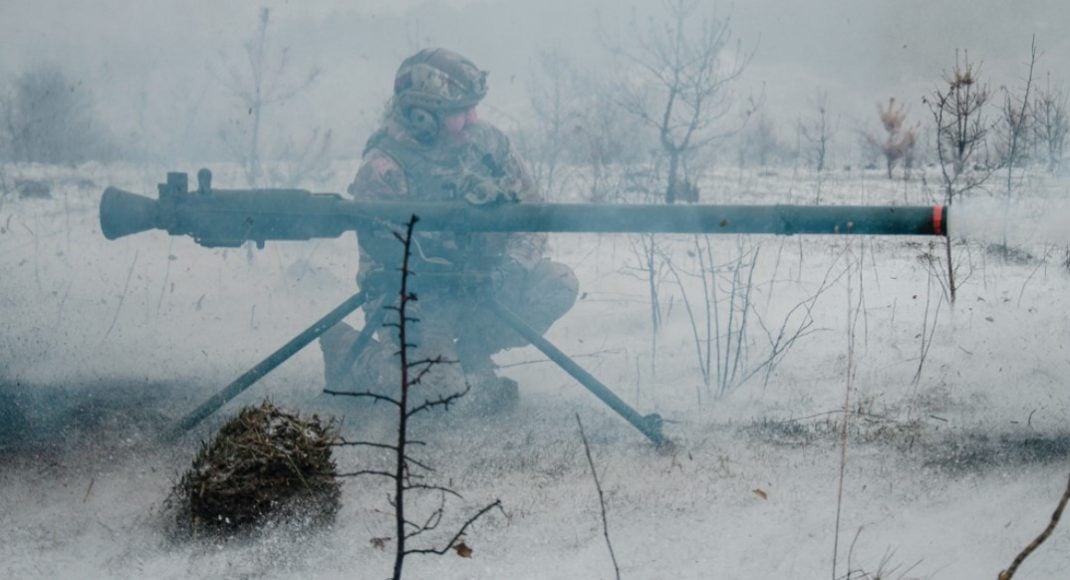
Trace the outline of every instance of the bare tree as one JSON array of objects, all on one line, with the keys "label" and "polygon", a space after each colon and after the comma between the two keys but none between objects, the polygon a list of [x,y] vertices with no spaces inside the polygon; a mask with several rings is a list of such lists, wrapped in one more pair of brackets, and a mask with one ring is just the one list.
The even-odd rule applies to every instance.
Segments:
[{"label": "bare tree", "polygon": [[29,70],[12,79],[9,89],[0,92],[0,154],[16,162],[75,163],[91,159],[106,160],[115,158],[117,150],[109,133],[94,115],[92,96],[81,82],[71,79],[61,67],[49,64]]},{"label": "bare tree", "polygon": [[1031,43],[1030,57],[1027,76],[1021,93],[1016,96],[1008,86],[1001,87],[1004,98],[1000,110],[1000,142],[998,146],[998,153],[1001,164],[1007,169],[1006,195],[1010,196],[1013,189],[1014,169],[1025,161],[1028,142],[1033,133],[1031,123],[1033,116],[1030,109],[1033,86],[1033,76],[1038,55],[1035,34]]},{"label": "bare tree", "polygon": [[937,155],[942,175],[946,203],[951,204],[954,198],[982,185],[992,173],[983,165],[978,171],[971,171],[970,164],[977,161],[976,156],[985,152],[988,123],[984,110],[990,96],[988,84],[981,81],[981,67],[970,62],[966,52],[961,60],[956,51],[956,62],[951,72],[944,77],[945,88],[934,90],[932,94],[923,98],[923,102],[928,106],[935,122]]},{"label": "bare tree", "polygon": [[1041,148],[1049,172],[1053,173],[1057,171],[1062,161],[1068,136],[1070,132],[1070,116],[1068,112],[1070,108],[1070,101],[1066,92],[1059,88],[1052,86],[1050,73],[1048,73],[1045,86],[1037,88],[1033,101],[1031,112],[1035,143]]},{"label": "bare tree", "polygon": [[[613,200],[625,193],[648,189],[647,184],[639,184],[629,166],[648,155],[650,138],[649,130],[633,117],[623,114],[617,96],[617,88],[595,71],[585,70],[560,52],[551,49],[538,56],[529,91],[535,126],[518,133],[517,144],[525,151],[531,173],[541,191],[551,198],[574,179],[587,179],[581,186],[591,201],[600,202]],[[587,172],[572,171],[585,166]]]},{"label": "bare tree", "polygon": [[741,76],[750,57],[737,40],[734,51],[730,49],[731,33],[730,21],[699,13],[700,3],[695,0],[664,0],[665,20],[652,19],[644,33],[633,23],[633,34],[638,46],[634,48],[620,46],[610,47],[614,54],[624,59],[635,73],[620,89],[620,103],[626,112],[657,132],[661,152],[669,159],[665,196],[666,203],[675,203],[689,182],[686,164],[688,157],[716,141],[734,133],[721,126],[720,121],[730,112],[733,102],[730,86]]},{"label": "bare tree", "polygon": [[[944,81],[946,88],[934,90],[932,94],[923,98],[923,102],[928,106],[935,122],[937,158],[941,173],[945,201],[949,206],[958,197],[984,184],[994,172],[985,159],[985,164],[976,164],[976,156],[982,153],[987,154],[986,139],[989,128],[984,109],[990,98],[990,93],[987,83],[982,82],[980,65],[975,65],[969,61],[968,53],[964,53],[961,61],[956,51],[956,61],[951,73],[945,75]],[[945,240],[948,291],[950,300],[954,304],[957,291],[951,248],[951,236],[946,236]]]},{"label": "bare tree", "polygon": [[[494,508],[502,509],[500,499],[488,504],[469,517],[441,548],[413,548],[408,542],[423,534],[436,530],[444,518],[446,495],[461,497],[450,487],[426,482],[425,475],[433,469],[425,462],[415,458],[412,449],[425,443],[410,438],[410,422],[415,416],[438,409],[446,409],[469,392],[469,388],[437,397],[426,396],[421,403],[414,402],[423,382],[437,365],[454,364],[440,356],[411,360],[410,351],[414,346],[410,325],[418,322],[409,309],[418,299],[408,286],[413,273],[410,267],[413,243],[413,232],[419,217],[412,215],[403,234],[394,232],[404,249],[397,306],[387,307],[397,313],[397,322],[389,322],[383,325],[397,330],[400,383],[397,396],[384,395],[370,391],[355,392],[324,390],[328,394],[363,398],[391,405],[398,411],[396,442],[392,444],[363,441],[342,441],[339,445],[366,447],[389,450],[395,465],[390,469],[363,469],[355,472],[339,474],[340,477],[375,476],[385,478],[393,484],[393,494],[389,500],[394,512],[394,527],[395,557],[392,580],[401,580],[404,563],[408,556],[420,554],[446,554],[451,548],[466,558],[472,551],[461,541],[468,528],[477,520]],[[421,492],[438,492],[442,502],[424,519],[414,520],[408,510],[412,495]],[[381,544],[387,539],[377,537]]]},{"label": "bare tree", "polygon": [[897,108],[895,97],[890,97],[886,106],[878,104],[879,116],[884,133],[883,137],[870,134],[866,134],[866,140],[869,145],[880,153],[885,160],[888,180],[893,178],[893,170],[901,160],[905,169],[905,177],[909,178],[909,174],[913,164],[915,147],[917,140],[917,124],[913,127],[906,127],[906,121],[908,114],[905,104],[900,104]]},{"label": "bare tree", "polygon": [[[283,48],[277,56],[270,55],[268,49],[268,28],[270,20],[269,8],[260,8],[257,32],[244,46],[247,63],[247,70],[231,65],[226,78],[221,79],[223,84],[240,103],[250,118],[247,143],[242,147],[233,142],[233,137],[221,132],[221,137],[235,152],[241,160],[249,186],[256,187],[259,183],[263,172],[261,156],[261,134],[264,115],[267,108],[293,98],[309,87],[317,78],[320,72],[316,67],[302,75],[295,81],[290,79],[289,48]],[[325,132],[324,139],[328,139],[329,132]]]},{"label": "bare tree", "polygon": [[280,160],[267,169],[268,180],[273,186],[292,187],[307,186],[308,182],[324,183],[331,177],[330,152],[333,141],[333,131],[329,129],[321,133],[320,128],[314,128],[303,142],[297,144],[291,136],[282,141],[278,154]]},{"label": "bare tree", "polygon": [[740,168],[744,167],[748,161],[753,161],[757,166],[762,167],[770,165],[773,161],[782,158],[784,154],[784,149],[779,140],[773,120],[763,112],[756,114],[756,120],[739,133],[739,164]]},{"label": "bare tree", "polygon": [[541,52],[537,57],[537,70],[529,89],[530,104],[535,115],[536,125],[530,140],[527,158],[531,167],[531,173],[540,189],[550,200],[559,184],[558,171],[562,160],[570,154],[577,136],[576,128],[581,127],[582,101],[576,87],[576,73],[573,63],[557,49]]},{"label": "bare tree", "polygon": [[811,102],[812,110],[811,116],[805,120],[800,120],[798,124],[799,134],[807,144],[809,158],[819,173],[825,170],[829,146],[838,129],[838,123],[830,117],[829,108],[829,96],[827,91],[819,89]]},{"label": "bare tree", "polygon": [[[1006,186],[1004,194],[1004,207],[1009,210],[1009,204],[1016,188],[1014,169],[1025,161],[1026,142],[1032,133],[1029,123],[1031,119],[1030,110],[1030,103],[1034,71],[1038,54],[1035,34],[1032,39],[1029,64],[1027,76],[1020,96],[1014,95],[1009,87],[1003,86],[1004,100],[1001,110],[1001,125],[1003,132],[1003,139],[1001,156],[1002,162],[1006,169]],[[1007,238],[1009,226],[1005,210],[1002,239],[1002,248],[1004,259],[1008,254]]]}]

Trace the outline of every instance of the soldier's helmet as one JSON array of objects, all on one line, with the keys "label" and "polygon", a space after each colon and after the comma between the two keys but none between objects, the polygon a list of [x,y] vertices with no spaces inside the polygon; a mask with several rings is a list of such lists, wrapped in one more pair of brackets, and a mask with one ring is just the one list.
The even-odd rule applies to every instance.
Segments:
[{"label": "soldier's helmet", "polygon": [[423,109],[437,113],[446,111],[461,110],[475,105],[481,101],[487,92],[487,73],[463,56],[447,49],[433,48],[422,50],[403,61],[395,75],[394,94],[396,103],[403,112],[413,109]]}]

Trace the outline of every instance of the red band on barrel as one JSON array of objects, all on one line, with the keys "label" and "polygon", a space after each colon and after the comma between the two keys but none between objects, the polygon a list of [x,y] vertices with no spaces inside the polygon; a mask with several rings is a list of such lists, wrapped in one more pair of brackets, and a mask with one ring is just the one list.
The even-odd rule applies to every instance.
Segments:
[{"label": "red band on barrel", "polygon": [[933,231],[935,235],[946,235],[943,229],[943,218],[944,206],[940,205],[933,206],[933,214],[932,221]]}]

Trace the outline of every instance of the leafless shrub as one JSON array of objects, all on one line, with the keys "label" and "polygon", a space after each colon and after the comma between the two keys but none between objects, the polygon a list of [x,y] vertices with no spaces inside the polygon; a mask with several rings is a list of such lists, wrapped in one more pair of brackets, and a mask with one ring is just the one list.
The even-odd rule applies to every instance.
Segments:
[{"label": "leafless shrub", "polygon": [[904,176],[908,179],[914,162],[914,152],[917,141],[917,123],[912,127],[906,127],[906,121],[908,114],[905,104],[896,105],[896,101],[894,97],[888,99],[887,106],[878,104],[879,116],[884,133],[882,137],[867,133],[865,137],[867,144],[884,158],[888,179],[893,179],[893,170],[901,161],[904,167]]},{"label": "leafless shrub", "polygon": [[[827,270],[819,287],[810,295],[790,308],[777,322],[762,316],[753,299],[756,286],[753,276],[759,259],[760,245],[751,243],[744,235],[737,238],[734,256],[718,261],[711,236],[696,236],[688,253],[690,260],[685,264],[677,264],[664,248],[658,250],[661,260],[678,286],[692,332],[697,362],[704,385],[711,395],[721,396],[761,375],[767,384],[774,370],[798,341],[815,331],[812,312],[816,302],[842,274],[835,275],[835,264]],[[702,285],[701,302],[687,292],[684,277],[699,279]],[[752,337],[753,323],[757,323],[764,337],[764,345]],[[703,401],[699,391],[698,402]]]},{"label": "leafless shrub", "polygon": [[[946,88],[934,90],[932,94],[922,99],[929,108],[935,122],[937,159],[941,171],[942,187],[946,204],[951,205],[955,199],[983,185],[993,173],[987,159],[979,160],[981,153],[987,155],[986,140],[989,128],[984,109],[990,98],[988,84],[982,81],[980,66],[969,62],[968,53],[964,53],[962,61],[956,51],[956,61],[952,71],[944,77]],[[952,239],[948,235],[945,239],[946,273],[950,302],[955,303],[958,285],[955,278],[955,269],[952,257]]]},{"label": "leafless shrub", "polygon": [[[529,101],[536,120],[534,128],[521,134],[520,144],[525,147],[525,158],[528,162],[535,183],[548,199],[553,199],[560,184],[562,161],[569,158],[577,158],[583,149],[585,127],[590,130],[585,122],[583,93],[579,88],[582,83],[579,74],[571,60],[556,49],[539,53],[536,60],[537,68],[529,88]],[[593,159],[601,166],[604,160],[602,155],[594,155]]]},{"label": "leafless shrub", "polygon": [[724,128],[722,121],[733,108],[731,86],[741,75],[749,60],[749,55],[738,42],[731,49],[731,21],[702,14],[696,0],[664,0],[664,20],[652,19],[645,30],[633,22],[630,32],[638,46],[611,45],[609,50],[626,64],[631,77],[620,83],[618,102],[626,113],[657,133],[660,152],[669,161],[663,199],[672,204],[681,197],[681,183],[696,181],[689,175],[686,165],[688,158],[715,142],[729,136],[739,128]]},{"label": "leafless shrub", "polygon": [[955,66],[944,78],[945,87],[934,90],[932,94],[923,98],[923,102],[928,106],[935,122],[937,153],[937,158],[941,171],[946,203],[952,204],[956,196],[962,195],[982,185],[992,173],[987,167],[987,159],[979,159],[979,155],[986,154],[986,140],[989,129],[985,109],[991,95],[988,84],[982,80],[981,67],[970,62],[967,52],[960,61],[957,51]]},{"label": "leafless shrub", "polygon": [[935,297],[935,305],[933,304],[934,298],[932,290],[933,280],[944,282],[940,276],[940,267],[939,258],[935,258],[932,246],[930,244],[930,252],[925,255],[928,276],[927,278],[925,304],[921,330],[919,334],[919,347],[918,366],[911,382],[916,386],[919,384],[927,357],[933,341],[933,337],[936,330],[942,304],[945,296],[949,297],[949,292],[947,288],[943,288],[945,293]]},{"label": "leafless shrub", "polygon": [[1035,143],[1041,150],[1046,162],[1047,170],[1051,173],[1055,173],[1061,165],[1070,128],[1070,99],[1065,91],[1060,88],[1052,86],[1050,73],[1047,74],[1046,86],[1036,88],[1031,111]]},{"label": "leafless shrub", "polygon": [[56,65],[46,65],[27,71],[11,80],[9,87],[0,88],[0,157],[17,162],[64,163],[77,163],[89,160],[112,160],[119,154],[112,137],[95,115],[92,96],[82,83],[69,77],[67,72]]},{"label": "leafless shrub", "polygon": [[[1006,180],[1004,194],[1004,208],[1008,211],[1011,200],[1018,185],[1015,180],[1015,169],[1025,162],[1029,139],[1033,133],[1029,124],[1032,118],[1029,112],[1034,71],[1038,55],[1035,35],[1031,44],[1030,58],[1027,77],[1020,95],[1016,95],[1006,86],[1002,87],[1004,99],[1001,109],[999,158],[1006,171]],[[1007,241],[1009,222],[1004,216],[1003,224],[1002,245],[1005,257],[1008,249]]]},{"label": "leafless shrub", "polygon": [[781,142],[778,136],[774,122],[766,113],[757,113],[756,119],[739,132],[738,164],[741,169],[751,163],[759,167],[766,167],[788,156],[787,149]]},{"label": "leafless shrub", "polygon": [[296,187],[312,183],[322,183],[330,179],[330,156],[333,140],[333,130],[322,131],[318,128],[314,128],[306,140],[300,144],[294,143],[293,139],[287,139],[280,150],[279,161],[270,165],[266,170],[273,187]]},{"label": "leafless shrub", "polygon": [[662,318],[660,300],[660,287],[666,263],[655,234],[638,234],[629,237],[631,248],[636,259],[636,265],[625,269],[625,273],[639,279],[646,284],[649,298],[651,322],[651,373],[656,374],[657,340]]},{"label": "leafless shrub", "polygon": [[869,571],[862,567],[853,565],[853,555],[856,544],[863,531],[863,527],[859,527],[852,541],[848,555],[846,575],[835,578],[838,580],[905,580],[911,572],[921,564],[920,560],[911,565],[904,568],[902,564],[892,563],[895,556],[895,549],[887,549],[875,568]]},{"label": "leafless shrub", "polygon": [[838,123],[832,119],[829,110],[829,96],[827,91],[819,90],[811,101],[812,112],[809,118],[798,122],[799,135],[806,144],[806,154],[810,162],[819,173],[825,170],[829,146],[838,129]]},{"label": "leafless shrub", "polygon": [[[239,103],[250,124],[238,134],[223,129],[219,136],[239,159],[245,172],[249,186],[254,187],[260,185],[263,173],[262,156],[262,128],[265,114],[269,107],[291,99],[309,87],[318,77],[320,70],[315,67],[294,80],[290,80],[291,75],[288,49],[281,50],[277,55],[271,54],[268,47],[268,30],[270,19],[270,9],[260,8],[256,33],[244,44],[247,68],[231,65],[226,76],[219,79],[223,85]],[[245,143],[239,143],[244,137]]]}]

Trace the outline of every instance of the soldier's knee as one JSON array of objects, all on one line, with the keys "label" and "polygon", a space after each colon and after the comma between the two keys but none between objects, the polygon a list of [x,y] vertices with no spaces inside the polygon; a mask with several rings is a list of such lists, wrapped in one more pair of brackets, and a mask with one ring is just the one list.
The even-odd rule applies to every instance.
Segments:
[{"label": "soldier's knee", "polygon": [[577,300],[579,285],[578,280],[573,270],[566,265],[561,263],[545,260],[536,265],[531,273],[534,280],[529,287],[533,292],[545,315],[553,320],[558,319],[570,310]]}]

